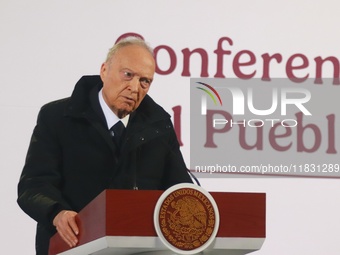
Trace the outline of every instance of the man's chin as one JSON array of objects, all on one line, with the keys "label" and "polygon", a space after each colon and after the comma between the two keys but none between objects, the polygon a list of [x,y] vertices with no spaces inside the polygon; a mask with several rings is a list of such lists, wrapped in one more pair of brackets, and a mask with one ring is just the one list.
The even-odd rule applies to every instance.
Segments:
[{"label": "man's chin", "polygon": [[129,108],[125,109],[119,109],[117,113],[117,116],[121,119],[133,112],[135,110],[132,108]]}]

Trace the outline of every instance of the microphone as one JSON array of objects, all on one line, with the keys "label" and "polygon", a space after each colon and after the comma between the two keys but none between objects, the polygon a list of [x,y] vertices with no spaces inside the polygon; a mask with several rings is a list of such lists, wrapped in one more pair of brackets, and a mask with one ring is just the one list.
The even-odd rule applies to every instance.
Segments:
[{"label": "microphone", "polygon": [[196,182],[197,185],[201,187],[201,185],[196,176],[188,169],[187,170],[187,171],[192,179]]},{"label": "microphone", "polygon": [[[201,185],[197,178],[190,170],[191,169],[186,168],[187,170],[187,172],[191,178],[196,184],[197,185],[201,187]],[[172,156],[173,154],[176,160],[182,160],[180,159],[179,159],[179,155],[174,153],[171,147],[163,141],[162,140],[162,144],[166,146],[169,150]]]},{"label": "microphone", "polygon": [[[132,189],[134,190],[138,190],[137,181],[138,178],[137,173],[138,161],[140,157],[141,150],[141,146],[138,146],[135,153],[133,153],[131,160],[132,161],[136,162],[134,169],[133,168],[132,181],[133,185]],[[174,157],[176,161],[181,161],[184,159],[180,158],[180,155],[176,154],[170,146],[170,145],[166,143],[161,139],[160,138],[161,143],[169,150],[170,154],[170,155]],[[186,167],[187,172],[195,184],[201,187],[201,185],[199,181],[195,175]]]}]

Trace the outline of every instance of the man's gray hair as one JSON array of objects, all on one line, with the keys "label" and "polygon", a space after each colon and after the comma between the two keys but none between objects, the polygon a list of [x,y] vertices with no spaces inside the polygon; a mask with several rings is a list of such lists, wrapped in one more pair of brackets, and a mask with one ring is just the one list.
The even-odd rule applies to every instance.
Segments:
[{"label": "man's gray hair", "polygon": [[131,45],[138,45],[148,50],[152,56],[154,56],[153,49],[149,44],[142,39],[138,37],[133,36],[129,36],[120,40],[111,48],[110,48],[106,58],[106,63],[110,62],[110,61],[115,53],[121,48]]}]

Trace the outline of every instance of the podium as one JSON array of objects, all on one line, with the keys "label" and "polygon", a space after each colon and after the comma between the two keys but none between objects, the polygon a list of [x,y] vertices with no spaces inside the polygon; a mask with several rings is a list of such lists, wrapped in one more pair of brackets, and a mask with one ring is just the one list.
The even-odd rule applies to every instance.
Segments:
[{"label": "podium", "polygon": [[[175,253],[167,248],[157,236],[153,220],[155,206],[163,191],[145,190],[105,190],[79,212],[76,219],[80,230],[78,245],[72,249],[67,246],[57,233],[50,239],[49,255],[84,255],[88,254],[99,255],[124,255],[141,253],[145,254],[166,255]],[[264,193],[240,193],[210,192],[218,207],[220,220],[219,227],[212,247],[209,251],[205,251],[201,254],[221,255],[219,254],[240,255],[255,251],[260,249],[265,239],[266,198]]]}]

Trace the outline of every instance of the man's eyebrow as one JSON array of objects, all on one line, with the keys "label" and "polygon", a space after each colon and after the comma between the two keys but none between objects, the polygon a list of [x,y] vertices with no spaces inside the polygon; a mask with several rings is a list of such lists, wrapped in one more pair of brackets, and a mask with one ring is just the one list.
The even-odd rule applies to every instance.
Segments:
[{"label": "man's eyebrow", "polygon": [[119,70],[122,71],[126,70],[130,71],[135,75],[139,76],[141,78],[145,78],[151,80],[149,81],[153,81],[154,78],[147,75],[142,75],[139,73],[135,71],[131,68],[127,67],[123,67]]}]

